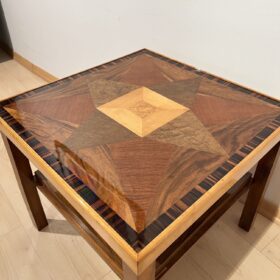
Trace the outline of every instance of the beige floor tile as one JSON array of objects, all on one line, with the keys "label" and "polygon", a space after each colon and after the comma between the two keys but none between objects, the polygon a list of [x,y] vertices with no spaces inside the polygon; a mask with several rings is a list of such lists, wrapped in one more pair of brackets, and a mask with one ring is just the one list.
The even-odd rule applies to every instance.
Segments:
[{"label": "beige floor tile", "polygon": [[[265,279],[269,275],[269,280],[279,280],[280,272],[279,268],[262,255],[261,253],[240,236],[233,230],[222,222],[219,222],[211,229],[207,233],[184,257],[185,258],[191,257],[215,280],[233,279],[248,280],[260,280]],[[231,278],[237,276],[240,278]]]},{"label": "beige floor tile", "polygon": [[20,221],[18,217],[14,211],[8,198],[5,194],[1,185],[0,186],[0,237],[6,234],[12,230],[20,226]]},{"label": "beige floor tile", "polygon": [[163,276],[162,280],[174,280],[172,279],[181,280],[210,280],[211,278],[209,274],[203,270],[203,268],[198,265],[191,257],[186,257],[181,259]]},{"label": "beige floor tile", "polygon": [[106,275],[106,276],[101,279],[102,280],[120,280],[120,279],[112,270],[111,272]]},{"label": "beige floor tile", "polygon": [[[2,187],[3,185],[2,190],[4,194],[10,202],[11,207],[18,216],[18,218],[23,225],[31,226],[32,224],[26,207],[23,199],[20,192],[14,173],[10,164],[10,162],[0,160],[0,184]],[[1,155],[2,157],[2,152]]]},{"label": "beige floor tile", "polygon": [[[263,249],[262,253],[270,260],[280,268],[280,235],[278,235],[267,247]],[[280,280],[280,277],[279,278]]]},{"label": "beige floor tile", "polygon": [[28,236],[30,237],[30,241],[36,252],[41,259],[42,263],[49,273],[53,279],[62,279],[77,280],[82,279],[76,270],[72,262],[71,258],[65,251],[61,243],[57,241],[57,235],[47,231],[39,232],[33,228],[30,228],[27,232]]},{"label": "beige floor tile", "polygon": [[6,252],[6,249],[0,246],[0,279],[7,280],[18,280],[19,278],[18,274],[17,273],[17,269],[14,269],[12,265],[12,261],[10,261],[8,256],[8,252]]},{"label": "beige floor tile", "polygon": [[[81,237],[77,235],[73,235],[74,229],[71,230],[71,226],[64,221],[64,225],[63,223],[62,226],[58,225],[59,229],[57,231],[57,223],[51,223],[50,228],[51,234],[56,237],[56,242],[62,249],[63,254],[68,257],[75,269],[78,273],[81,279],[86,280],[98,280],[102,278],[110,272],[110,268],[99,256]],[[69,234],[62,234],[62,232],[67,232],[67,230]],[[57,234],[53,234],[56,232],[61,232]]]},{"label": "beige floor tile", "polygon": [[10,265],[14,271],[16,271],[19,280],[38,280],[36,279],[45,280],[50,280],[51,278],[48,272],[45,268],[38,255],[34,249],[29,238],[26,233],[24,229],[21,227],[14,230],[5,235],[0,238],[0,251],[5,252],[4,258]]}]

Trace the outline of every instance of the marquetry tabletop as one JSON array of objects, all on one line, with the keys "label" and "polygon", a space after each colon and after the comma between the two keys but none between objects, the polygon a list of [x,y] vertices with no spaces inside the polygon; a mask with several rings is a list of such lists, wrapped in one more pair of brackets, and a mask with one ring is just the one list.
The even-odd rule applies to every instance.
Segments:
[{"label": "marquetry tabletop", "polygon": [[[145,49],[1,102],[0,116],[2,129],[17,146],[42,169],[45,176],[55,183],[57,188],[92,225],[101,228],[116,244],[115,249],[126,248],[127,255],[142,256],[141,252],[166,247],[161,244],[171,236],[176,236],[176,229],[180,233],[212,204],[258,160],[260,156],[279,140],[280,112],[280,102],[274,99]],[[172,237],[167,245],[174,241]]]}]

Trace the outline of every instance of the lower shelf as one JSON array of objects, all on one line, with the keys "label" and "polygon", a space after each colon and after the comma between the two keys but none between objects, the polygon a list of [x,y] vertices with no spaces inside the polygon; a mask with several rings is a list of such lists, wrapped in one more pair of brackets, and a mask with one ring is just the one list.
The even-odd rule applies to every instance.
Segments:
[{"label": "lower shelf", "polygon": [[[252,173],[247,173],[224,195],[202,216],[187,230],[168,248],[158,257],[156,265],[156,279],[160,279],[168,270],[172,266],[176,263],[187,250],[191,248],[208,229],[232,206],[249,187],[252,179]],[[122,277],[122,261],[119,257],[82,217],[50,183],[38,170],[35,174],[35,178],[38,188],[58,210],[66,219],[80,234],[88,243],[103,259],[121,279]]]}]

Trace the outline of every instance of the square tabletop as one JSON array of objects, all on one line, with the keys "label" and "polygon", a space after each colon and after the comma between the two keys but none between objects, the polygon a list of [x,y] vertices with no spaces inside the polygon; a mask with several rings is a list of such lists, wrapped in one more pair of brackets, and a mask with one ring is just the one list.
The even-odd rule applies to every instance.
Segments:
[{"label": "square tabletop", "polygon": [[20,139],[20,147],[27,146],[44,161],[45,175],[52,170],[67,183],[68,188],[79,198],[79,203],[88,205],[87,210],[98,214],[99,225],[102,221],[115,232],[137,253],[141,251],[196,203],[205,197],[227,174],[236,169],[241,162],[255,151],[267,138],[277,134],[279,141],[280,111],[280,103],[274,99],[165,57],[145,49],[129,55],[1,102],[0,115],[1,125],[13,139]]}]

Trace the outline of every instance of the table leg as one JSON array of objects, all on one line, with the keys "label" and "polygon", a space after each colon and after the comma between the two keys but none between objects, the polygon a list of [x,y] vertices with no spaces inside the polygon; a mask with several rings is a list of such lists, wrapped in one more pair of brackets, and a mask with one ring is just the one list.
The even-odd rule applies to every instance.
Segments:
[{"label": "table leg", "polygon": [[34,225],[40,230],[41,230],[48,225],[47,219],[43,209],[36,185],[34,181],[33,174],[30,165],[29,160],[25,156],[7,137],[2,134],[2,137],[10,159],[11,161],[14,172],[22,195],[24,199],[26,206],[32,219]]},{"label": "table leg", "polygon": [[259,162],[251,185],[249,191],[241,217],[239,222],[239,226],[244,230],[249,231],[251,227],[257,211],[257,209],[262,197],[272,168],[278,151],[280,143],[278,143],[275,147],[270,150]]},{"label": "table leg", "polygon": [[141,275],[136,275],[124,262],[123,265],[123,280],[155,280],[155,263],[154,263],[147,268]]}]

